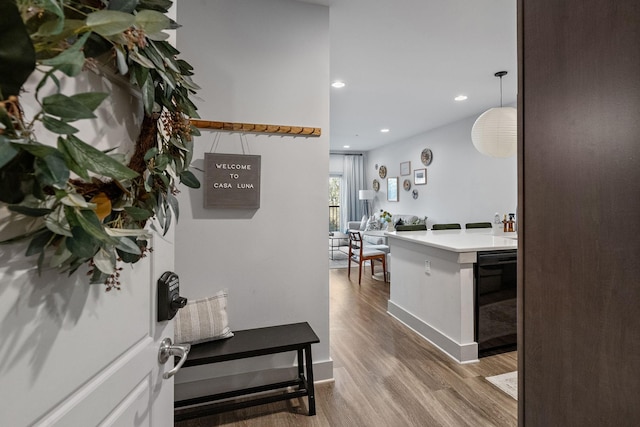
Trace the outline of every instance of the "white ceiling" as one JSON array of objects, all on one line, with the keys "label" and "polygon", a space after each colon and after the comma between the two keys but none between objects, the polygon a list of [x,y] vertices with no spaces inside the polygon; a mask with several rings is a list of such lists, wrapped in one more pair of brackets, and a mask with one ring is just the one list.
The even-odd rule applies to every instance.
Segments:
[{"label": "white ceiling", "polygon": [[[500,80],[493,74],[504,69],[510,73],[503,78],[503,104],[516,103],[517,79],[516,0],[301,0],[330,7],[330,66],[331,80],[343,80],[347,86],[341,89],[331,88],[331,151],[364,151],[400,140],[482,112],[500,103]],[[468,101],[456,102],[453,98],[460,94],[468,95]],[[380,128],[390,128],[390,133],[382,134]]]}]

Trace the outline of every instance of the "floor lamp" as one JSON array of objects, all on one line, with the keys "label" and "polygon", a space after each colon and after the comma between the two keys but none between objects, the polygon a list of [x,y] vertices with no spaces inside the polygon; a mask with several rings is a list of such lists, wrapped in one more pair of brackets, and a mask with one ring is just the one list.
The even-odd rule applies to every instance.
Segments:
[{"label": "floor lamp", "polygon": [[369,206],[369,200],[373,200],[375,196],[375,192],[372,190],[359,190],[359,200],[363,201],[363,209],[364,213],[367,217],[367,219],[370,215]]}]

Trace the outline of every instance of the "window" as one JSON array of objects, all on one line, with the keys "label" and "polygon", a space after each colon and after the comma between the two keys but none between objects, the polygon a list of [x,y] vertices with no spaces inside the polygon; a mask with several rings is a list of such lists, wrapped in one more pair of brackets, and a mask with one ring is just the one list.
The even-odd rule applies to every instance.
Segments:
[{"label": "window", "polygon": [[330,176],[329,181],[328,191],[329,211],[329,231],[340,231],[340,217],[341,183],[342,179],[341,176]]}]

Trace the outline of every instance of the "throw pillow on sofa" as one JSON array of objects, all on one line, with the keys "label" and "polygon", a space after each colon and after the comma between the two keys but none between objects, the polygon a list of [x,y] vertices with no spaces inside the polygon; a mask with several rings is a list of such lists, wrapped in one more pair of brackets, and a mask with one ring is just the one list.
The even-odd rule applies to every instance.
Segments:
[{"label": "throw pillow on sofa", "polygon": [[360,223],[359,230],[362,231],[366,230],[367,223],[368,219],[366,215],[363,215],[363,216]]},{"label": "throw pillow on sofa", "polygon": [[367,220],[365,230],[366,231],[381,230],[382,228],[382,224],[373,216],[372,216]]}]

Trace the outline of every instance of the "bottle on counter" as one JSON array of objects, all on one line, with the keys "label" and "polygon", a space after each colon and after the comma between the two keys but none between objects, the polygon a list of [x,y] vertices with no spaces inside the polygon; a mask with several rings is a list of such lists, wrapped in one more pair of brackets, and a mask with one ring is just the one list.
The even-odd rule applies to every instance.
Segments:
[{"label": "bottle on counter", "polygon": [[508,215],[504,214],[503,221],[502,220],[503,226],[503,232],[508,232],[508,223],[507,216]]},{"label": "bottle on counter", "polygon": [[515,214],[511,213],[509,215],[509,219],[507,222],[507,232],[513,232],[516,230],[514,229],[515,219],[514,221]]}]

